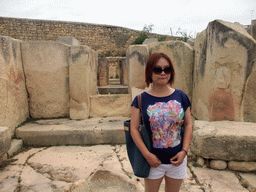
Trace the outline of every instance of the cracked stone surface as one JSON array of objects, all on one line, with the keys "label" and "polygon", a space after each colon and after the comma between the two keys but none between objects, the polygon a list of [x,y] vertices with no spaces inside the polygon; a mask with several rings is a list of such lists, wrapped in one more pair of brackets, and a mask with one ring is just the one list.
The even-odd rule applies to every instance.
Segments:
[{"label": "cracked stone surface", "polygon": [[[144,191],[144,180],[133,175],[132,169],[128,160],[125,145],[96,145],[94,146],[56,146],[50,147],[32,148],[18,154],[9,160],[9,164],[0,169],[0,192],[12,192],[45,191],[54,192],[103,191],[107,192],[124,191]],[[249,191],[243,188],[235,174],[229,171],[218,171],[205,168],[194,167],[190,162],[187,169],[188,176],[183,183],[180,191],[185,192],[240,191]],[[164,181],[160,187],[160,192],[164,192]]]}]

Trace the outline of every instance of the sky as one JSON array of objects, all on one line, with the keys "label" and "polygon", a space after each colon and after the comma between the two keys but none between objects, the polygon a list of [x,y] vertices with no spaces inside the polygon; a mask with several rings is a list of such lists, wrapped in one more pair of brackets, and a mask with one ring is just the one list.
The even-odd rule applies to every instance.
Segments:
[{"label": "sky", "polygon": [[44,20],[67,21],[110,25],[124,27],[137,30],[142,30],[144,26],[153,25],[152,30],[153,33],[178,36],[177,32],[180,27],[180,31],[186,32],[195,38],[196,33],[203,31],[207,26],[209,22],[219,19],[233,23],[238,22],[243,25],[250,25],[252,20],[256,20],[256,0],[171,0],[127,0],[125,1],[117,0],[41,0],[0,0],[0,17],[24,18]]}]

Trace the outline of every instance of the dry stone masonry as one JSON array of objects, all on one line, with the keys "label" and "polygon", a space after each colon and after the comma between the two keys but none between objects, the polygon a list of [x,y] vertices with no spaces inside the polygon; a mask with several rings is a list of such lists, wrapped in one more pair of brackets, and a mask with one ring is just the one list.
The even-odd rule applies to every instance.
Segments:
[{"label": "dry stone masonry", "polygon": [[[82,45],[87,45],[94,50],[98,52],[99,55],[103,56],[111,54],[113,56],[124,56],[127,48],[139,35],[140,31],[130,29],[121,27],[106,25],[99,25],[95,24],[74,22],[56,21],[38,20],[28,19],[14,18],[0,17],[0,35],[7,36],[24,41],[57,41],[63,37],[73,37]],[[152,34],[153,37],[159,36],[165,38],[169,40],[178,39],[177,37],[165,36],[164,35]],[[70,39],[66,39],[61,43],[70,43]]]}]

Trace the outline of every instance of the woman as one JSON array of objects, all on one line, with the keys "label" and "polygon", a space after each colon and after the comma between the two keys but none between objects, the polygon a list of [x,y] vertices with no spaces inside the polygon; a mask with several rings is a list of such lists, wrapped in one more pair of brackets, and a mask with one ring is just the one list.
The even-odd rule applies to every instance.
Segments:
[{"label": "woman", "polygon": [[134,141],[151,167],[149,177],[145,179],[145,192],[157,192],[164,177],[165,179],[165,191],[179,192],[183,180],[186,176],[187,156],[192,136],[192,123],[190,109],[191,104],[186,94],[182,91],[171,87],[174,82],[175,73],[173,65],[169,57],[163,53],[154,53],[148,59],[145,72],[146,74],[146,83],[148,88],[150,84],[152,84],[148,90],[142,93],[142,106],[144,122],[152,139],[152,151],[150,152],[146,147],[142,139],[139,131],[140,117],[140,112],[138,108],[138,102],[137,97],[132,101],[131,118],[131,134]]}]

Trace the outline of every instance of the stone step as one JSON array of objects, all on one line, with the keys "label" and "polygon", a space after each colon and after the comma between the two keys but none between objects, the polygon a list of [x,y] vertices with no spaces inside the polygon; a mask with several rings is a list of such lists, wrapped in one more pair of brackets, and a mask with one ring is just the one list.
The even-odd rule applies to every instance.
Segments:
[{"label": "stone step", "polygon": [[109,79],[109,84],[112,85],[120,85],[120,79]]},{"label": "stone step", "polygon": [[86,145],[109,144],[118,144],[125,143],[125,136],[123,127],[123,122],[129,118],[125,117],[108,117],[106,118],[93,118],[85,120],[56,119],[40,120],[35,121],[26,123],[22,126],[16,129],[16,137],[22,139],[25,145],[40,146],[65,145]]},{"label": "stone step", "polygon": [[118,85],[107,85],[109,86],[104,86],[98,87],[98,90],[99,94],[128,94],[128,86]]}]

